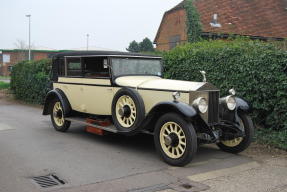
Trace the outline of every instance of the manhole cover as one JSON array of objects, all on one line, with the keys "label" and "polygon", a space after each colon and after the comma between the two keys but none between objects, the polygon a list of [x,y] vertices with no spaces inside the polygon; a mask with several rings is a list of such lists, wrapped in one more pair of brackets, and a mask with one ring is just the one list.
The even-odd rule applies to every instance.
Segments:
[{"label": "manhole cover", "polygon": [[58,179],[60,178],[54,174],[48,174],[50,175],[43,176],[33,177],[32,179],[36,184],[42,188],[54,187],[55,186],[64,185],[65,183],[62,179]]}]

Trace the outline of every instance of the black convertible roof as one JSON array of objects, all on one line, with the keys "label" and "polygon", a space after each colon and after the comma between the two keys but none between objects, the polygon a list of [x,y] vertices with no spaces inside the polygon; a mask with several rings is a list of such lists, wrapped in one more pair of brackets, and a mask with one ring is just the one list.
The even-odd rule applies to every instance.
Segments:
[{"label": "black convertible roof", "polygon": [[112,56],[129,57],[137,57],[154,58],[161,58],[160,56],[144,54],[132,53],[128,52],[110,51],[72,51],[68,52],[64,52],[60,53],[54,55],[55,58],[71,56],[87,57],[90,56]]}]

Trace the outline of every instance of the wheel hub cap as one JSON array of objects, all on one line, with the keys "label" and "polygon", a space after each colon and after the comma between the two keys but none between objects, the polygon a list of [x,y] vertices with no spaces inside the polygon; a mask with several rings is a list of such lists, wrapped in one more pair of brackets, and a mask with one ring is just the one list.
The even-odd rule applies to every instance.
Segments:
[{"label": "wheel hub cap", "polygon": [[177,147],[179,143],[179,139],[176,133],[172,133],[170,134],[164,138],[165,142],[166,145],[174,147]]},{"label": "wheel hub cap", "polygon": [[123,107],[119,109],[118,114],[119,112],[120,116],[125,117],[129,117],[131,114],[131,110],[129,106],[127,105],[123,106]]}]

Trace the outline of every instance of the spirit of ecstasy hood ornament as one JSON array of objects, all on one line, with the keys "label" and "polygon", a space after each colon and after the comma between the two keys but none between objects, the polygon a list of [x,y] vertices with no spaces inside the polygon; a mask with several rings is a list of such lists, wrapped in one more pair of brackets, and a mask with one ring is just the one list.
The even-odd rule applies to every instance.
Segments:
[{"label": "spirit of ecstasy hood ornament", "polygon": [[207,81],[206,76],[206,72],[204,71],[200,71],[201,75],[202,73],[203,78],[203,82],[206,82]]}]

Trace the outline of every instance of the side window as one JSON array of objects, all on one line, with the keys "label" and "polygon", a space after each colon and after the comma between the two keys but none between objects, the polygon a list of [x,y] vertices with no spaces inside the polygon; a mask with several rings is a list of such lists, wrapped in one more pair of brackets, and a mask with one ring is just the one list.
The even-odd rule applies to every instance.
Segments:
[{"label": "side window", "polygon": [[67,63],[67,76],[71,76],[80,77],[82,76],[82,69],[81,62],[81,58],[68,58],[66,59]]},{"label": "side window", "polygon": [[84,77],[89,78],[109,78],[110,76],[109,74],[108,59],[107,57],[91,57],[89,58],[82,58],[83,66],[83,71]]}]

